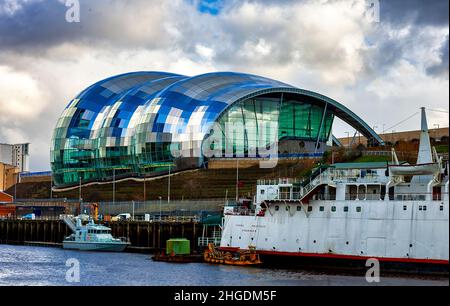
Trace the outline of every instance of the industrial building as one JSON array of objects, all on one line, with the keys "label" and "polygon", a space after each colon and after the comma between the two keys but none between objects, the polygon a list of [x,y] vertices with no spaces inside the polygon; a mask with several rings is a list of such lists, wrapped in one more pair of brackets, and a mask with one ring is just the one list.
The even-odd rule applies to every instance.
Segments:
[{"label": "industrial building", "polygon": [[303,157],[320,157],[334,138],[331,131],[334,118],[338,117],[366,136],[371,145],[383,144],[383,140],[359,117],[340,103],[323,95],[260,76],[230,72],[214,72],[191,77],[163,72],[134,72],[111,77],[98,82],[84,90],[67,105],[58,121],[52,138],[51,157],[53,180],[56,187],[69,186],[92,181],[107,181],[113,178],[155,176],[166,172],[207,166],[209,159],[229,159]]},{"label": "industrial building", "polygon": [[0,191],[3,191],[14,185],[19,179],[19,173],[29,171],[29,143],[19,144],[6,144],[0,143]]},{"label": "industrial building", "polygon": [[29,143],[17,144],[8,144],[0,143],[0,163],[5,163],[3,164],[11,165],[18,168],[20,172],[25,172],[29,171]]}]

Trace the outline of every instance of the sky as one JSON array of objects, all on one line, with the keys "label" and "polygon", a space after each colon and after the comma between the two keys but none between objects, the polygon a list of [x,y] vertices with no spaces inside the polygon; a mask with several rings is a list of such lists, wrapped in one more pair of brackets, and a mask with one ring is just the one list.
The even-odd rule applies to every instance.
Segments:
[{"label": "sky", "polygon": [[[418,112],[421,105],[428,108],[428,123],[430,128],[448,126],[449,76],[449,0],[238,0],[79,0],[80,22],[67,22],[66,15],[76,0],[14,0],[0,0],[0,142],[13,143],[30,142],[30,167],[32,171],[49,170],[50,143],[54,126],[65,106],[82,90],[98,80],[124,72],[149,70],[165,71],[188,75],[217,71],[233,71],[257,74],[326,95],[342,103],[362,118],[379,133],[384,129],[390,132],[417,129],[420,125],[419,115],[398,125],[404,119]],[[336,119],[333,132],[337,137],[353,134],[354,129]]]}]

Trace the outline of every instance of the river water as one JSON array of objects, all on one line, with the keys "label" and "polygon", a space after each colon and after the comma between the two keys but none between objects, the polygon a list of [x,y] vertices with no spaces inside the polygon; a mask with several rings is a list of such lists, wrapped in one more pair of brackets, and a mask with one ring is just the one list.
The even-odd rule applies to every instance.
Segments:
[{"label": "river water", "polygon": [[[96,286],[113,285],[157,285],[161,286],[172,285],[184,286],[195,285],[201,286],[208,285],[222,286],[227,285],[264,286],[285,285],[303,286],[375,285],[414,285],[449,286],[449,278],[430,278],[381,276],[379,283],[367,283],[364,276],[333,275],[317,272],[295,270],[258,268],[250,267],[238,267],[200,263],[190,263],[184,264],[156,262],[152,261],[149,255],[130,253],[111,253],[71,251],[58,248],[0,245],[0,286],[21,285],[41,286],[46,285],[92,285]],[[70,282],[66,281],[66,275],[75,275],[66,272],[74,266],[66,266],[67,261],[71,262],[74,258],[79,262],[79,282]]]}]

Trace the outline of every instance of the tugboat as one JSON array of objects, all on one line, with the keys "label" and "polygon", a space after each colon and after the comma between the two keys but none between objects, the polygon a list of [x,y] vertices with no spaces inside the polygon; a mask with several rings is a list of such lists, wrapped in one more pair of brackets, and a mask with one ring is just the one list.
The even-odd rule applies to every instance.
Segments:
[{"label": "tugboat", "polygon": [[70,217],[66,216],[63,219],[73,232],[70,236],[66,237],[63,242],[63,248],[67,249],[89,251],[99,251],[120,252],[125,250],[125,249],[130,243],[127,238],[114,238],[111,234],[111,228],[93,223],[95,222],[90,218],[87,224],[83,225],[80,217],[75,217],[76,223]]}]

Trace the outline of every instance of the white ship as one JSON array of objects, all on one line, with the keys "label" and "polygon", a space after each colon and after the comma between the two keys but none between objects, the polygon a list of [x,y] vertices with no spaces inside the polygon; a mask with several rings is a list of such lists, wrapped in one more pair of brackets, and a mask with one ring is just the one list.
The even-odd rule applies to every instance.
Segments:
[{"label": "white ship", "polygon": [[83,225],[81,216],[75,217],[75,222],[70,216],[63,216],[63,220],[73,232],[73,233],[63,240],[63,248],[68,249],[86,251],[96,251],[123,252],[130,243],[127,238],[114,238],[111,234],[111,228],[101,225],[95,224],[93,219],[89,218],[88,223]]},{"label": "white ship", "polygon": [[310,262],[314,260],[363,265],[368,258],[375,258],[385,265],[398,266],[402,263],[447,269],[449,261],[449,194],[448,161],[444,164],[430,144],[425,112],[422,107],[422,128],[417,165],[399,164],[394,150],[391,163],[348,163],[334,164],[317,170],[306,183],[302,184],[292,179],[281,179],[274,181],[260,180],[257,185],[254,209],[231,206],[225,206],[220,249],[234,251],[254,247],[264,260],[276,258],[282,255],[285,259]]}]

